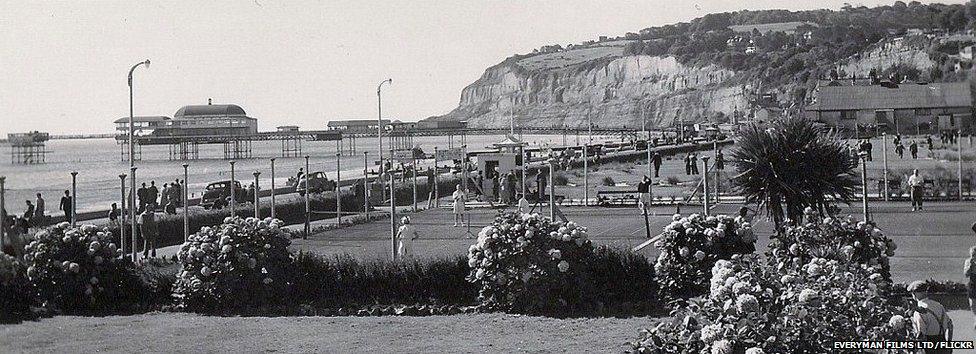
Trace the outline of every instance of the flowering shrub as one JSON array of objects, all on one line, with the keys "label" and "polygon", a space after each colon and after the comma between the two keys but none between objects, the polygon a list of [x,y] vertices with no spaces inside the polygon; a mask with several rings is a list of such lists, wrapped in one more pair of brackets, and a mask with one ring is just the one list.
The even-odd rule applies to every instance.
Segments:
[{"label": "flowering shrub", "polygon": [[640,338],[632,344],[635,351],[667,353],[690,352],[730,353],[737,352],[769,353],[792,352],[831,352],[833,341],[885,340],[905,340],[913,335],[906,319],[908,311],[890,302],[893,286],[887,275],[886,257],[893,254],[893,243],[888,242],[878,230],[867,225],[828,219],[792,227],[776,242],[765,263],[753,255],[735,255],[730,261],[719,260],[711,267],[708,296],[700,300],[693,300],[677,314],[681,321],[670,326],[663,323],[653,329],[642,331]]},{"label": "flowering shrub", "polygon": [[190,236],[188,241],[181,246],[177,255],[181,267],[177,276],[174,293],[181,307],[199,311],[214,311],[236,308],[253,308],[272,304],[287,297],[290,279],[290,267],[292,263],[292,256],[287,249],[290,239],[287,230],[281,228],[280,220],[228,217],[217,227],[205,227],[199,232]]},{"label": "flowering shrub", "polygon": [[541,313],[568,307],[577,307],[592,304],[586,297],[594,292],[586,290],[590,283],[586,281],[588,265],[593,256],[593,248],[586,235],[586,228],[570,223],[553,222],[534,214],[505,213],[499,215],[491,225],[485,227],[479,232],[477,243],[469,248],[468,265],[472,268],[467,280],[480,285],[479,300],[487,309],[533,313]]},{"label": "flowering shrub", "polygon": [[116,245],[111,242],[112,234],[93,225],[84,225],[71,229],[66,221],[51,228],[36,233],[33,240],[25,246],[26,274],[38,300],[45,307],[64,312],[87,312],[95,310],[118,310],[138,302],[139,292],[132,290],[140,288],[140,281],[128,266],[128,262],[119,258],[121,254]]},{"label": "flowering shrub", "polygon": [[673,298],[689,298],[700,295],[708,291],[709,271],[716,260],[730,258],[733,254],[753,253],[756,239],[750,224],[744,220],[723,215],[706,217],[698,214],[693,214],[685,217],[675,214],[672,223],[666,226],[655,246],[661,250],[655,265],[657,280],[666,296]]},{"label": "flowering shrub", "polygon": [[893,256],[897,246],[893,240],[885,236],[881,230],[872,224],[854,220],[850,217],[843,219],[828,218],[820,219],[812,208],[807,208],[804,212],[807,223],[786,227],[785,232],[772,240],[769,245],[768,258],[779,269],[793,268],[807,264],[814,258],[823,258],[878,267],[878,273],[888,281],[890,278],[890,266],[888,257]]},{"label": "flowering shrub", "polygon": [[32,302],[30,296],[25,271],[23,265],[14,258],[1,252],[0,255],[0,323],[19,320],[31,317],[30,307]]}]

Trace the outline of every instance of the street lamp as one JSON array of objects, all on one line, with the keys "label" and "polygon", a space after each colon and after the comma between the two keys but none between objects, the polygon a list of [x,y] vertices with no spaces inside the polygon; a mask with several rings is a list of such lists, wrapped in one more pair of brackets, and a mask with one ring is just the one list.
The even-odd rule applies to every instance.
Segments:
[{"label": "street lamp", "polygon": [[134,211],[136,210],[137,196],[134,192],[136,189],[136,168],[134,162],[134,119],[133,96],[133,71],[142,64],[148,69],[150,65],[150,60],[146,59],[145,61],[137,63],[130,68],[127,78],[129,89],[130,112],[128,124],[128,147],[130,167],[130,185],[129,210],[131,215],[132,257],[134,262],[136,259],[136,248],[135,248],[137,228],[135,215]]},{"label": "street lamp", "polygon": [[[382,117],[382,98],[381,91],[384,84],[388,84],[392,85],[392,79],[390,78],[379,83],[377,88],[378,108],[378,149],[380,165],[379,171],[381,176],[384,170],[383,161],[383,153],[382,134],[383,130]],[[379,179],[382,181],[382,178]]]}]

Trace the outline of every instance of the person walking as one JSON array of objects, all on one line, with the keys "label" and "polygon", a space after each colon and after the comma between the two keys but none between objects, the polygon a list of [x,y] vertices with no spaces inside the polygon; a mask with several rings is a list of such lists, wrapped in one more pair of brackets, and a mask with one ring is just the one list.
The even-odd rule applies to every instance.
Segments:
[{"label": "person walking", "polygon": [[865,143],[864,144],[866,156],[866,161],[870,162],[874,160],[872,158],[873,150],[873,145],[870,141],[870,139],[865,139]]},{"label": "person walking", "polygon": [[720,148],[716,153],[715,158],[715,169],[720,171],[724,170],[724,156],[723,152]]},{"label": "person walking", "polygon": [[42,197],[41,193],[36,193],[35,208],[34,213],[33,220],[36,226],[42,226],[46,224],[45,207],[45,201]]},{"label": "person walking", "polygon": [[399,227],[397,235],[399,240],[398,251],[398,256],[400,260],[408,260],[413,258],[413,243],[419,236],[415,228],[411,223],[409,217],[405,216],[401,220],[401,226]]},{"label": "person walking", "polygon": [[918,157],[918,146],[917,142],[913,140],[910,145],[909,148],[911,155],[913,159],[917,159]]},{"label": "person walking", "polygon": [[466,200],[466,195],[459,183],[452,195],[453,205],[454,223],[454,227],[464,224],[464,216]]},{"label": "person walking", "polygon": [[170,194],[170,200],[174,200],[177,206],[182,207],[182,195],[183,197],[182,190],[182,185],[179,179],[176,179],[174,183],[171,183]]},{"label": "person walking", "polygon": [[933,143],[931,136],[932,135],[926,135],[926,144],[930,150],[934,150]]},{"label": "person walking", "polygon": [[156,252],[158,232],[158,228],[152,208],[146,208],[140,216],[140,229],[144,243],[143,254],[144,259],[150,257],[156,258]]},{"label": "person walking", "polygon": [[[923,281],[914,281],[908,285],[907,289],[916,301],[916,307],[912,315],[912,321],[913,327],[918,336],[917,340],[932,342],[951,341],[953,333],[953,323],[944,306],[938,302],[928,297],[928,287]],[[951,353],[951,349],[926,349],[923,353]]]},{"label": "person walking", "polygon": [[900,143],[895,144],[895,151],[901,160],[902,159],[904,158],[904,146],[899,142]]},{"label": "person walking", "polygon": [[690,175],[692,174],[692,170],[691,153],[687,153],[684,159],[686,175]]},{"label": "person walking", "polygon": [[639,195],[639,201],[638,206],[642,211],[645,210],[651,206],[650,192],[652,181],[649,176],[645,175],[642,180],[638,183],[637,188]]},{"label": "person walking", "polygon": [[72,197],[69,190],[64,190],[64,196],[60,199],[59,210],[64,211],[65,220],[70,222],[72,215]]},{"label": "person walking", "polygon": [[692,175],[699,175],[700,173],[698,165],[698,162],[699,158],[697,153],[692,153],[690,156],[690,161],[692,173]]},{"label": "person walking", "polygon": [[652,157],[652,161],[654,168],[654,172],[655,176],[653,177],[657,178],[659,177],[659,173],[662,163],[662,157],[660,153],[659,152],[655,152]]},{"label": "person walking", "polygon": [[924,190],[924,180],[919,174],[918,169],[914,169],[912,174],[907,178],[908,184],[910,188],[910,195],[912,207],[912,211],[918,211],[922,210],[922,202]]},{"label": "person walking", "polygon": [[[976,316],[976,268],[973,267],[974,259],[976,259],[976,247],[971,247],[969,251],[969,258],[964,261],[964,273],[968,280],[967,285],[968,300],[970,305],[970,309]],[[973,229],[976,230],[976,223],[973,224]],[[976,328],[975,324],[973,328]]]}]

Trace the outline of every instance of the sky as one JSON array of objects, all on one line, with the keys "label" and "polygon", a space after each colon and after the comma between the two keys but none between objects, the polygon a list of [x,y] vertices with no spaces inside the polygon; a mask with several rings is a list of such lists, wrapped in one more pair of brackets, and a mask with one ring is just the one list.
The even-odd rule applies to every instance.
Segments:
[{"label": "sky", "polygon": [[[515,0],[307,1],[303,0],[193,1],[36,1],[0,0],[0,135],[37,130],[58,134],[111,133],[114,119],[128,116],[127,72],[132,65],[150,58],[150,68],[138,68],[134,75],[134,115],[172,115],[183,105],[205,104],[210,97],[215,104],[230,103],[242,106],[249,116],[257,118],[262,132],[280,125],[298,125],[304,130],[323,129],[330,119],[375,119],[377,114],[376,85],[386,78],[394,81],[383,89],[383,117],[412,121],[446,113],[457,106],[461,90],[481,76],[486,68],[515,53],[526,53],[543,45],[577,43],[604,35],[615,36],[653,26],[686,21],[709,13],[751,9],[839,9],[846,1],[737,0],[597,0],[521,1]],[[865,6],[894,3],[890,1],[858,1]]]}]

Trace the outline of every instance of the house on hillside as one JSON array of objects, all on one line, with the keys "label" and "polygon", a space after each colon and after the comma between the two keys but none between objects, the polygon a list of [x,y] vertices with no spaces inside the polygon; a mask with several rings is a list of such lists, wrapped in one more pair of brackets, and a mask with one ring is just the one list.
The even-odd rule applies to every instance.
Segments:
[{"label": "house on hillside", "polygon": [[920,84],[911,83],[858,86],[821,86],[815,93],[814,102],[804,108],[804,113],[806,117],[833,127],[854,131],[859,128],[874,127],[890,133],[913,134],[917,132],[930,133],[942,131],[973,131],[973,102],[969,83],[942,83]]},{"label": "house on hillside", "polygon": [[803,22],[797,21],[795,22],[767,23],[765,24],[737,25],[728,26],[735,34],[746,33],[752,33],[756,31],[763,35],[773,32],[781,32],[787,34],[793,34],[798,32],[798,29],[819,27],[818,24],[811,22]]}]

